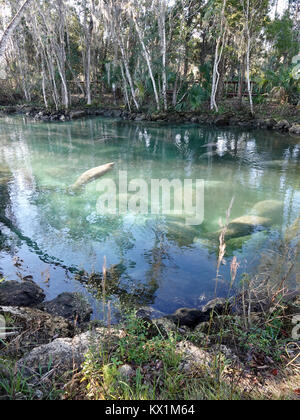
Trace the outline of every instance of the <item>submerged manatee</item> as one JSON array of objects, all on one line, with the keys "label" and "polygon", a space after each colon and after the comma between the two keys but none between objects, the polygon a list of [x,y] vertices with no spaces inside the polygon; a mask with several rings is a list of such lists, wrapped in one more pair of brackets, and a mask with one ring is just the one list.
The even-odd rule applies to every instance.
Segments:
[{"label": "submerged manatee", "polygon": [[272,224],[272,220],[269,218],[252,215],[246,215],[235,219],[229,224],[227,233],[226,234],[226,238],[233,237],[237,237],[250,234],[255,228],[260,227],[270,227]]},{"label": "submerged manatee", "polygon": [[115,164],[114,162],[97,167],[93,168],[83,173],[71,187],[71,189],[76,190],[90,182],[94,180],[99,178],[112,169]]},{"label": "submerged manatee", "polygon": [[273,223],[281,216],[283,208],[283,203],[279,201],[275,200],[265,200],[267,201],[262,201],[257,203],[252,209],[250,213],[252,215],[260,216],[261,217],[267,217],[272,219]]},{"label": "submerged manatee", "polygon": [[[266,228],[272,226],[272,221],[270,218],[257,216],[253,215],[245,215],[231,221],[228,226],[225,236],[226,240],[245,236],[249,235],[258,228]],[[212,240],[217,240],[222,232],[222,229],[219,229],[218,231],[211,234],[208,234],[208,238]]]}]

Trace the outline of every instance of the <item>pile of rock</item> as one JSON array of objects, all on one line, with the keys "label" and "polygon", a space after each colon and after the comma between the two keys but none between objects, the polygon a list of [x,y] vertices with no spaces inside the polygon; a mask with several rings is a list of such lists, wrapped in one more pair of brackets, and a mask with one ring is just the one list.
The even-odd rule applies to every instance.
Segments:
[{"label": "pile of rock", "polygon": [[0,306],[24,307],[29,308],[36,308],[55,316],[59,316],[77,324],[87,322],[90,320],[92,312],[92,308],[85,298],[80,293],[62,293],[54,299],[50,301],[44,302],[45,296],[44,291],[35,283],[31,280],[26,280],[21,282],[17,281],[6,281],[0,284]]}]

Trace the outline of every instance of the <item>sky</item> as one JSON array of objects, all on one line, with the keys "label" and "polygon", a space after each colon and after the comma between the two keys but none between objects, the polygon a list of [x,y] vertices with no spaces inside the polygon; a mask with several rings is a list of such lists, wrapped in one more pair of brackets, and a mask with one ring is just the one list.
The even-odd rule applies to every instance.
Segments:
[{"label": "sky", "polygon": [[[288,5],[288,0],[279,0],[278,3],[278,13],[281,15],[286,9]],[[275,13],[275,9],[274,7],[273,14]]]}]

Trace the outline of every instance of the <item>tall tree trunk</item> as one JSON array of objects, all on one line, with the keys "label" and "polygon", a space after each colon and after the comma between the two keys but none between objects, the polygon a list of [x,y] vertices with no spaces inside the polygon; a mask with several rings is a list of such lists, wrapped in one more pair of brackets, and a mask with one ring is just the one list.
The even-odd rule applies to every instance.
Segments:
[{"label": "tall tree trunk", "polygon": [[34,0],[25,0],[24,2],[6,28],[0,40],[0,56],[2,56],[3,55],[8,41],[11,36],[20,22],[26,10]]},{"label": "tall tree trunk", "polygon": [[41,57],[42,65],[42,74],[41,72],[42,80],[42,86],[43,98],[46,110],[47,108],[48,110],[48,104],[46,92],[45,83],[45,73],[43,57]]},{"label": "tall tree trunk", "polygon": [[241,59],[240,66],[239,78],[238,93],[238,101],[240,108],[242,104],[242,102],[244,87],[245,68],[245,55],[243,54]]},{"label": "tall tree trunk", "polygon": [[219,64],[221,60],[225,43],[225,39],[227,30],[225,22],[225,9],[227,0],[223,0],[223,5],[221,15],[220,33],[217,39],[215,51],[215,55],[213,73],[212,87],[211,96],[210,106],[211,110],[215,110],[218,111],[218,106],[216,100],[216,96],[218,89],[218,85],[220,76],[219,71]]},{"label": "tall tree trunk", "polygon": [[166,0],[159,0],[159,14],[158,19],[160,31],[161,44],[162,58],[162,92],[164,105],[164,109],[166,112],[168,107],[167,100],[167,82],[166,59],[167,51],[166,38],[166,26],[165,22],[166,16]]},{"label": "tall tree trunk", "polygon": [[58,4],[59,15],[58,32],[58,42],[59,43],[55,42],[55,53],[58,71],[62,82],[61,87],[61,92],[63,105],[67,110],[69,107],[69,96],[65,69],[66,63],[65,40],[65,14],[64,5],[62,0],[57,0]]},{"label": "tall tree trunk", "polygon": [[84,67],[85,83],[86,97],[87,105],[91,105],[91,84],[90,80],[91,68],[91,44],[93,29],[93,19],[91,14],[89,23],[87,17],[87,7],[86,0],[84,0],[83,4],[84,12],[84,25],[85,51],[83,55],[84,59]]},{"label": "tall tree trunk", "polygon": [[123,82],[123,86],[125,101],[130,112],[131,112],[131,108],[130,103],[128,96],[127,89],[127,84],[125,75],[122,62],[120,62],[121,73],[122,75]]},{"label": "tall tree trunk", "polygon": [[140,29],[137,21],[134,15],[135,14],[132,14],[132,18],[141,44],[145,60],[146,60],[147,65],[149,73],[151,79],[155,97],[158,112],[159,110],[160,112],[160,104],[156,84],[153,73],[151,64],[151,60],[150,55],[146,46]]},{"label": "tall tree trunk", "polygon": [[125,52],[124,48],[123,39],[123,38],[120,34],[120,37],[118,37],[118,42],[122,57],[127,79],[130,87],[131,93],[136,109],[139,110],[139,106],[136,96],[132,79],[129,68],[129,66]]},{"label": "tall tree trunk", "polygon": [[[242,0],[243,9],[244,13],[245,25],[246,38],[247,42],[246,53],[246,71],[247,83],[248,91],[250,106],[251,114],[254,115],[252,92],[250,76],[250,58],[251,44],[250,23],[251,25],[250,18],[250,0],[246,0]],[[246,1],[246,5],[245,6],[245,1]]]}]

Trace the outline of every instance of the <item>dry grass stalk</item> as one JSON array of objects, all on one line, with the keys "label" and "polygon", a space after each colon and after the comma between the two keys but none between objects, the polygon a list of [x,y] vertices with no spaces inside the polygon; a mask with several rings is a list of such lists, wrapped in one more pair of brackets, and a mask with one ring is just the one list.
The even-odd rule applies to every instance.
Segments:
[{"label": "dry grass stalk", "polygon": [[[217,266],[217,271],[215,289],[215,295],[217,292],[218,281],[219,275],[220,267],[224,260],[224,258],[226,251],[226,247],[225,236],[228,229],[229,221],[232,208],[234,203],[235,197],[233,197],[227,210],[226,215],[226,220],[225,224],[222,229],[219,238],[219,252]],[[220,220],[220,224],[222,227],[222,223]]]},{"label": "dry grass stalk", "polygon": [[235,282],[237,274],[237,270],[238,270],[240,264],[237,262],[237,258],[235,255],[231,263],[230,267],[231,279],[230,288],[231,290]]},{"label": "dry grass stalk", "polygon": [[103,311],[103,317],[105,321],[105,314],[106,296],[106,285],[107,269],[106,260],[106,256],[104,256],[104,259],[102,271],[102,293]]},{"label": "dry grass stalk", "polygon": [[112,302],[108,301],[107,316],[107,326],[109,333],[111,329],[111,303]]}]

